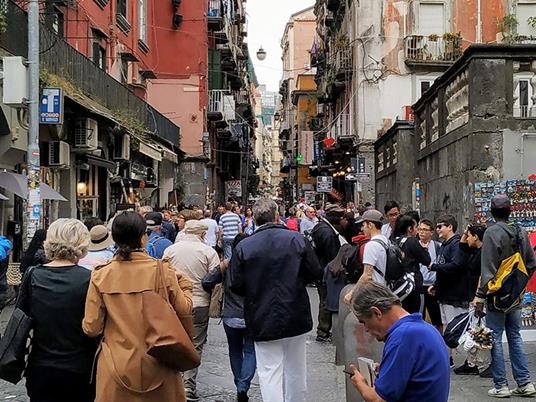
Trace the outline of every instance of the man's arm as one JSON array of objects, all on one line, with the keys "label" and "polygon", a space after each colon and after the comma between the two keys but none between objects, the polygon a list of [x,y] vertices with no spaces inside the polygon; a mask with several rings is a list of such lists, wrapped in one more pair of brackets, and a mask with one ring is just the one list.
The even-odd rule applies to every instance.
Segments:
[{"label": "man's arm", "polygon": [[386,402],[376,393],[375,389],[367,384],[365,379],[354,365],[350,365],[350,369],[353,374],[351,378],[352,382],[354,386],[362,396],[365,402]]},{"label": "man's arm", "polygon": [[489,281],[494,278],[494,276],[498,269],[500,262],[500,245],[495,236],[491,235],[490,236],[487,230],[484,234],[481,256],[481,280],[479,289],[477,291],[477,296],[484,297],[487,293]]},{"label": "man's arm", "polygon": [[358,281],[355,285],[344,297],[344,302],[349,305],[351,304],[353,293],[360,285],[370,281],[372,281],[373,271],[374,271],[374,267],[368,264],[364,264],[364,271]]},{"label": "man's arm", "polygon": [[230,266],[227,273],[231,277],[230,283],[230,287],[232,291],[239,295],[245,296],[245,280],[243,274],[243,270],[242,255],[239,244],[235,250],[233,257],[230,262]]},{"label": "man's arm", "polygon": [[317,281],[322,279],[323,269],[320,264],[316,255],[309,241],[304,238],[305,242],[303,253],[302,273],[307,281]]}]

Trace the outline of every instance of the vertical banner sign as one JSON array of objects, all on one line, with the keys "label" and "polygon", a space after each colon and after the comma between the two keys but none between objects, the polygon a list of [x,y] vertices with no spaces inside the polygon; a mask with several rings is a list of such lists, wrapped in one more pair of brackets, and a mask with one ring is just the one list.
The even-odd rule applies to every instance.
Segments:
[{"label": "vertical banner sign", "polygon": [[37,229],[39,228],[41,220],[41,201],[39,177],[40,173],[40,158],[39,147],[35,144],[30,144],[29,147],[30,155],[30,159],[28,162],[28,171],[27,175],[28,181],[28,199],[27,203],[28,215],[28,230],[26,234],[28,241],[32,239]]},{"label": "vertical banner sign", "polygon": [[40,124],[63,124],[63,93],[61,88],[44,88],[41,99],[40,108]]},{"label": "vertical banner sign", "polygon": [[313,160],[314,148],[313,131],[300,131],[299,138],[299,146],[298,153],[302,155],[302,159],[300,162],[301,165],[311,165]]}]

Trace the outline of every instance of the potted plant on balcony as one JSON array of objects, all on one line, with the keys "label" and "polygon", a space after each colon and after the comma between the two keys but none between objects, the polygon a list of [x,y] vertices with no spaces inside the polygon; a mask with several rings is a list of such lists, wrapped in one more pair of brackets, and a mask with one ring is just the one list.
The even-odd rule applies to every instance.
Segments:
[{"label": "potted plant on balcony", "polygon": [[439,38],[439,35],[434,33],[435,34],[431,34],[428,36],[428,40],[431,42],[437,42]]},{"label": "potted plant on balcony", "polygon": [[509,44],[517,42],[517,27],[519,23],[515,15],[513,14],[509,14],[500,19],[496,20],[497,27],[499,31],[498,35],[502,37],[497,39],[498,42],[505,42]]},{"label": "potted plant on balcony", "polygon": [[446,61],[454,61],[461,55],[462,47],[462,38],[461,33],[454,33],[448,32],[443,34],[443,38],[445,50],[444,52],[443,59]]}]

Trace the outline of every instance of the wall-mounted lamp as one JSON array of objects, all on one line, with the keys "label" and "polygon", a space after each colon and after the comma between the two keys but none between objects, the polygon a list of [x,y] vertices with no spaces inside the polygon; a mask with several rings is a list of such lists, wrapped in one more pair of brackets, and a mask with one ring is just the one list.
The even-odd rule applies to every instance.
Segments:
[{"label": "wall-mounted lamp", "polygon": [[265,50],[261,46],[257,52],[256,55],[259,61],[264,61],[266,58],[267,54]]},{"label": "wall-mounted lamp", "polygon": [[77,183],[77,193],[80,195],[84,195],[86,193],[87,187],[86,183],[82,181],[81,181]]}]

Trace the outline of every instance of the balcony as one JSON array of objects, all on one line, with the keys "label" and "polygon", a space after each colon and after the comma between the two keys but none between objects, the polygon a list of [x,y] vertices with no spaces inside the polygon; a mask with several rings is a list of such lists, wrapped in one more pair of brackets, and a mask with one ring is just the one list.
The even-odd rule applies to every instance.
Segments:
[{"label": "balcony", "polygon": [[412,35],[405,38],[405,52],[406,64],[411,65],[420,65],[424,64],[437,65],[451,65],[463,54],[462,43],[462,36],[455,34],[446,34],[441,37],[437,35],[424,36],[420,35]]},{"label": "balcony", "polygon": [[210,31],[218,31],[224,28],[224,24],[223,11],[222,0],[208,0],[208,10],[207,15],[208,27]]},{"label": "balcony", "polygon": [[222,121],[229,122],[234,121],[236,116],[235,111],[235,100],[233,95],[229,91],[225,90],[209,90],[208,119],[214,121]]},{"label": "balcony", "polygon": [[352,130],[353,116],[350,114],[340,114],[335,121],[329,131],[329,136],[338,140],[344,142],[345,140],[352,141],[354,137]]}]

